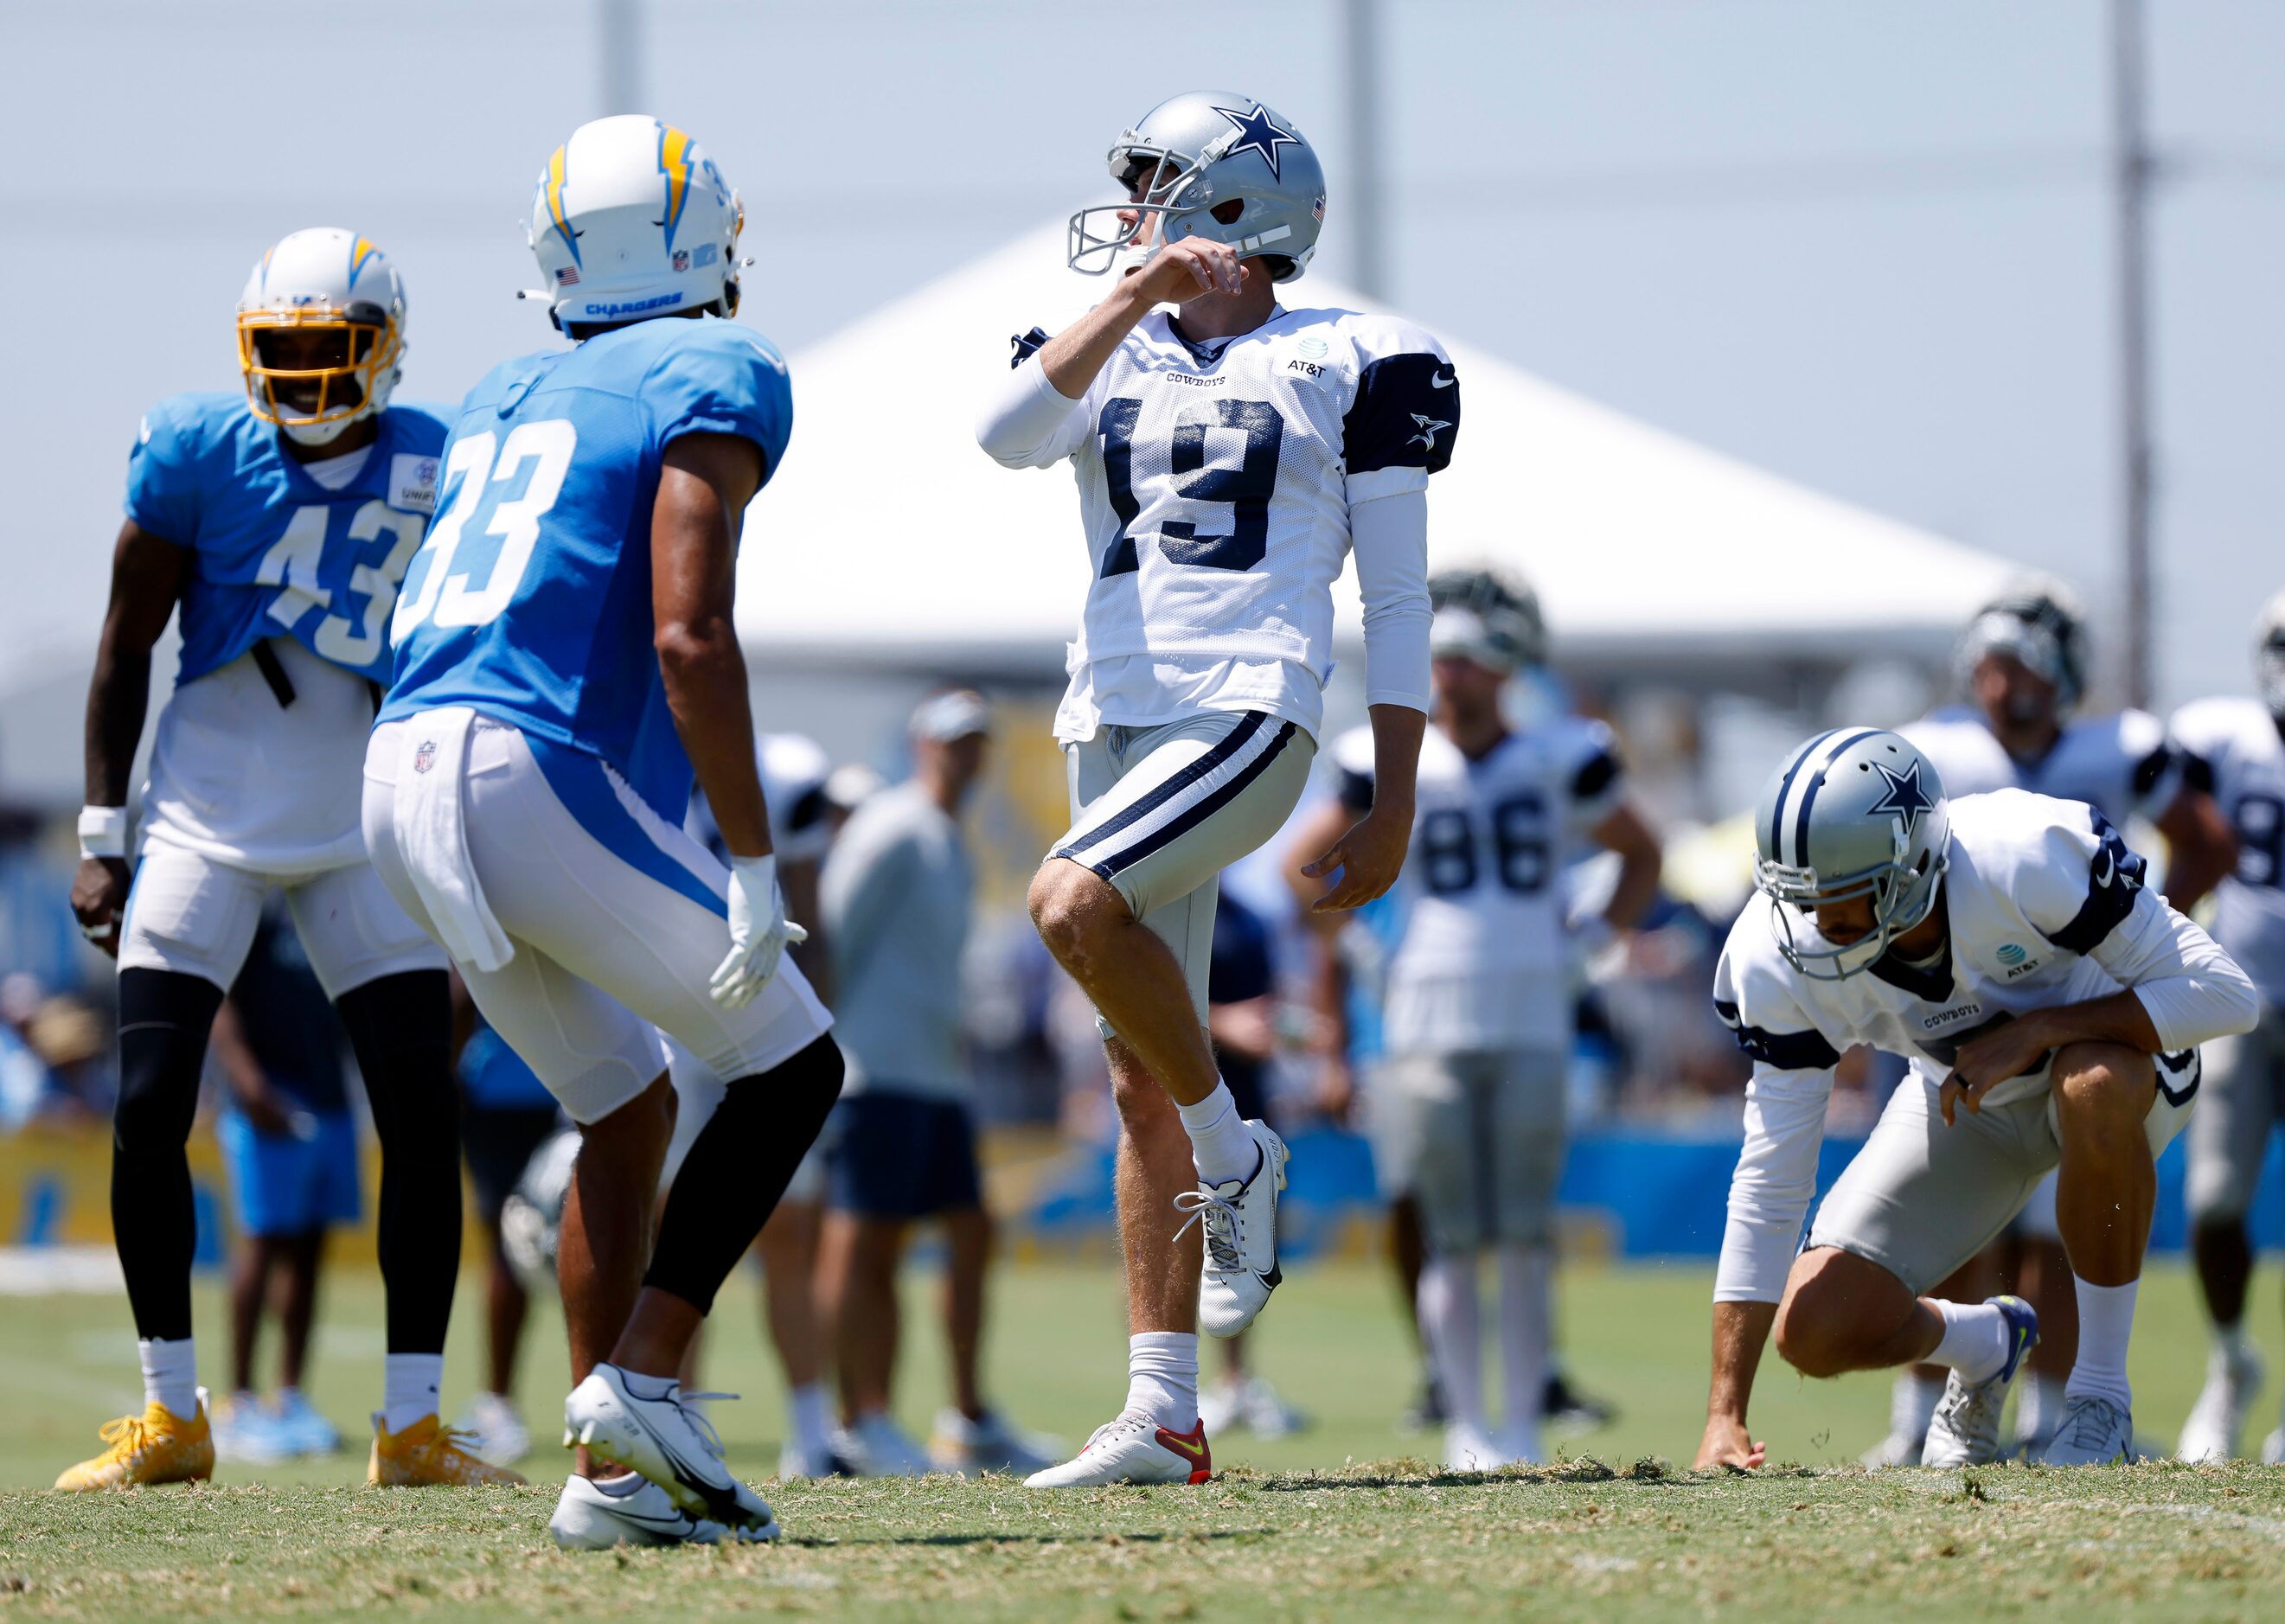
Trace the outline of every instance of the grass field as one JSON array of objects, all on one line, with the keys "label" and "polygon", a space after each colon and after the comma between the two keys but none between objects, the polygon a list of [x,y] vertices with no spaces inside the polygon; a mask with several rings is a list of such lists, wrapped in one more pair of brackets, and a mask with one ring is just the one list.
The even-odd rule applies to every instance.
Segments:
[{"label": "grass field", "polygon": [[[1217,1481],[1201,1490],[1125,1490],[1041,1498],[1003,1480],[803,1484],[769,1491],[790,1537],[780,1549],[563,1556],[541,1534],[561,1457],[542,1440],[530,1491],[363,1492],[357,1456],[262,1470],[225,1468],[215,1487],[78,1498],[31,1492],[94,1447],[96,1424],[132,1407],[137,1387],[122,1300],[64,1297],[0,1305],[0,1616],[333,1615],[381,1605],[457,1614],[779,1612],[901,1616],[1182,1618],[1222,1610],[1264,1617],[1534,1614],[1558,1617],[1786,1609],[1825,1618],[1934,1605],[1948,1615],[2061,1609],[2098,1617],[2273,1617],[2285,1581],[2285,1471],[2151,1465],[2087,1474],[1998,1467],[1973,1474],[1865,1473],[1843,1463],[1883,1429],[1887,1384],[1877,1377],[1811,1385],[1770,1369],[1755,1420],[1781,1467],[1751,1481],[1686,1473],[1703,1397],[1707,1277],[1697,1269],[1582,1271],[1566,1285],[1565,1337],[1581,1379],[1624,1410],[1605,1433],[1565,1441],[1570,1460],[1547,1471],[1475,1479],[1430,1471],[1433,1443],[1394,1430],[1410,1369],[1381,1278],[1358,1268],[1296,1274],[1265,1321],[1259,1360],[1318,1425],[1277,1442],[1216,1439]],[[1001,1291],[993,1364],[1001,1398],[1028,1424],[1080,1438],[1117,1403],[1122,1371],[1116,1285],[1101,1272],[1042,1268],[1010,1273]],[[758,1479],[773,1472],[780,1405],[744,1289],[734,1285],[719,1310],[705,1379],[747,1396],[715,1408],[736,1468]],[[2195,1391],[2203,1341],[2187,1281],[2170,1270],[2147,1283],[2134,1362],[2140,1416],[2153,1434],[2171,1434]],[[380,1379],[379,1295],[371,1279],[346,1275],[328,1300],[313,1395],[354,1437]],[[939,1388],[923,1283],[916,1283],[905,1386],[910,1423],[924,1429]],[[539,1432],[562,1391],[560,1331],[539,1314],[522,1395]],[[466,1391],[474,1351],[472,1313],[455,1330],[450,1397]],[[219,1324],[218,1302],[206,1294],[200,1324]]]}]

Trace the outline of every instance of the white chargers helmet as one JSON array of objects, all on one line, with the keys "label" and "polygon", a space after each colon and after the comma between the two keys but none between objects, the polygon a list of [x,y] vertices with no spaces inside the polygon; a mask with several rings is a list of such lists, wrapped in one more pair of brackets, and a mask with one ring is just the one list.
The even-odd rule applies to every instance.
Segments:
[{"label": "white chargers helmet", "polygon": [[[1067,260],[1072,268],[1090,275],[1135,268],[1158,247],[1194,236],[1229,244],[1243,257],[1264,256],[1276,283],[1299,278],[1313,255],[1324,216],[1325,185],[1323,167],[1311,145],[1283,117],[1254,98],[1232,93],[1197,91],[1165,100],[1119,137],[1106,156],[1111,175],[1134,201],[1080,209],[1070,217]],[[1132,224],[1118,217],[1124,212],[1136,215]]]},{"label": "white chargers helmet", "polygon": [[647,115],[624,114],[582,124],[550,157],[535,187],[528,237],[546,285],[530,296],[547,299],[555,326],[565,331],[711,308],[725,318],[735,314],[739,294],[735,249],[743,218],[739,199],[703,149],[685,132]]},{"label": "white chargers helmet", "polygon": [[405,345],[406,302],[402,279],[387,257],[365,238],[343,228],[315,228],[293,232],[265,251],[251,273],[238,305],[236,325],[240,364],[251,410],[303,445],[322,445],[338,437],[353,421],[381,412],[400,376]]}]

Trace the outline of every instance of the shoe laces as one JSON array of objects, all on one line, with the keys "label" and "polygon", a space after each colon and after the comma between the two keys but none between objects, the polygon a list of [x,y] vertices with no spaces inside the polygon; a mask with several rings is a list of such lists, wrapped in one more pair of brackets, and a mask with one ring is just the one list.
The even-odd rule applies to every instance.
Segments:
[{"label": "shoe laces", "polygon": [[1080,1451],[1082,1455],[1094,1449],[1100,1444],[1116,1440],[1122,1435],[1155,1436],[1156,1424],[1148,1416],[1134,1411],[1123,1411],[1094,1431]]},{"label": "shoe laces", "polygon": [[679,1394],[677,1407],[718,1458],[726,1458],[726,1448],[711,1418],[697,1405],[702,1401],[735,1401],[742,1395],[728,1393],[706,1392]]},{"label": "shoe laces", "polygon": [[99,1437],[108,1447],[106,1454],[123,1462],[139,1456],[156,1440],[156,1437],[141,1416],[126,1416],[105,1424],[99,1430]]},{"label": "shoe laces", "polygon": [[2092,1450],[2106,1443],[2116,1425],[2115,1416],[2120,1408],[2111,1400],[2093,1396],[2070,1405],[2062,1431],[2069,1446],[2076,1448]]},{"label": "shoe laces", "polygon": [[1235,1202],[1207,1188],[1178,1193],[1173,1204],[1177,1212],[1190,1215],[1175,1234],[1177,1241],[1194,1226],[1202,1224],[1205,1244],[1214,1266],[1229,1271],[1241,1265],[1242,1217]]}]

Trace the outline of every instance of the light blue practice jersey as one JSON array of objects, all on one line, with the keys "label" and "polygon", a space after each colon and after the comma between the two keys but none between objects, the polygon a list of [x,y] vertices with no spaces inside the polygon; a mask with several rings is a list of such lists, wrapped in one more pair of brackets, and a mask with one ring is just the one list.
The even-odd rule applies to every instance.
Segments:
[{"label": "light blue practice jersey", "polygon": [[613,766],[663,818],[679,823],[687,804],[693,772],[671,720],[654,647],[650,525],[665,449],[682,434],[734,434],[761,448],[765,482],[776,472],[790,432],[793,408],[785,363],[766,339],[730,321],[659,318],[594,336],[571,349],[533,354],[497,366],[466,397],[444,454],[441,512],[409,571],[395,619],[397,654],[392,686],[379,715],[383,722],[457,704],[514,726],[530,737],[584,750]]},{"label": "light blue practice jersey", "polygon": [[191,682],[232,663],[264,639],[288,634],[328,661],[381,683],[389,677],[389,624],[402,577],[434,510],[446,423],[434,412],[404,404],[388,407],[358,475],[340,491],[320,487],[283,447],[279,428],[255,417],[243,394],[215,392],[169,396],[145,415],[130,459],[125,513],[142,530],[196,554],[179,613],[183,646],[177,683]]}]

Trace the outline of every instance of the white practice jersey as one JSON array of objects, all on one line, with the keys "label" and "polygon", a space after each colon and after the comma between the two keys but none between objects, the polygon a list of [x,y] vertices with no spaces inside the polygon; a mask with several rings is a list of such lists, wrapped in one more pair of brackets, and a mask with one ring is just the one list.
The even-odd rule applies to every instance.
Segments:
[{"label": "white practice jersey", "polygon": [[2020,763],[2007,754],[1981,713],[1969,706],[1949,707],[1897,730],[1935,764],[1949,797],[2013,788],[2092,804],[2121,829],[2135,818],[2155,822],[2180,792],[2181,774],[2159,718],[2137,709],[2071,720],[2047,755],[2035,763]]},{"label": "white practice jersey", "polygon": [[[2099,812],[2082,804],[2012,790],[1950,798],[1949,864],[1937,905],[1946,930],[1940,957],[1924,968],[1904,964],[1893,952],[1866,970],[1838,981],[1812,979],[1795,971],[1779,952],[1771,898],[1757,890],[1731,930],[1715,974],[1715,1007],[1755,1064],[1747,1093],[1746,1138],[1731,1196],[1731,1243],[1726,1243],[1716,1298],[1774,1298],[1814,1187],[1816,1157],[1835,1063],[1859,1041],[1910,1060],[1916,1076],[1902,1086],[1930,1086],[1949,1073],[1961,1044],[2030,1010],[2083,1002],[2135,987],[2170,1054],[2160,1056],[2159,1080],[2195,1087],[2192,1048],[2207,1039],[2251,1025],[2256,1006],[2243,974],[2203,930],[2145,887],[2146,865]],[[2037,1070],[1994,1087],[1984,1098],[1995,1107],[2046,1091],[2052,1056]],[[1754,1233],[1773,1258],[1733,1257],[1740,1230]],[[1821,947],[1811,920],[1793,927]]]},{"label": "white practice jersey", "polygon": [[2250,698],[2218,697],[2193,702],[2175,713],[2171,734],[2188,785],[2211,794],[2235,832],[2239,851],[2234,870],[2217,886],[2213,935],[2245,969],[2273,1006],[2285,1009],[2285,729],[2260,702]]},{"label": "white practice jersey", "polygon": [[321,658],[291,638],[279,637],[266,644],[294,693],[293,704],[282,705],[252,652],[176,688],[159,716],[144,794],[140,841],[192,852],[232,867],[281,879],[306,876],[366,860],[361,819],[364,757],[375,710],[373,688],[362,675]]},{"label": "white practice jersey", "polygon": [[1080,635],[1068,651],[1069,686],[1056,722],[1059,740],[1088,739],[1099,725],[1154,726],[1212,710],[1268,710],[1317,735],[1322,726],[1322,690],[1332,667],[1333,589],[1351,548],[1350,508],[1367,500],[1424,490],[1430,474],[1449,463],[1460,415],[1456,374],[1442,348],[1425,332],[1394,318],[1330,309],[1277,310],[1253,332],[1200,345],[1189,343],[1163,309],[1146,317],[1125,339],[1058,433],[1023,460],[1034,467],[1074,462],[1092,577]]},{"label": "white practice jersey", "polygon": [[[757,768],[769,817],[773,851],[781,866],[821,860],[832,840],[831,805],[824,791],[833,766],[824,749],[809,736],[792,733],[765,733],[757,737]],[[686,826],[690,833],[726,861],[726,851],[703,792],[695,791]]]},{"label": "white practice jersey", "polygon": [[[1621,797],[1621,773],[1614,736],[1600,722],[1574,717],[1511,734],[1480,760],[1470,761],[1439,727],[1426,730],[1419,759],[1415,828],[1395,896],[1400,920],[1387,969],[1384,1044],[1391,1055],[1537,1047],[1568,1052],[1573,1031],[1571,957],[1564,911],[1563,874]],[[1361,814],[1372,802],[1373,746],[1370,727],[1344,734],[1334,747],[1343,804]]]}]

